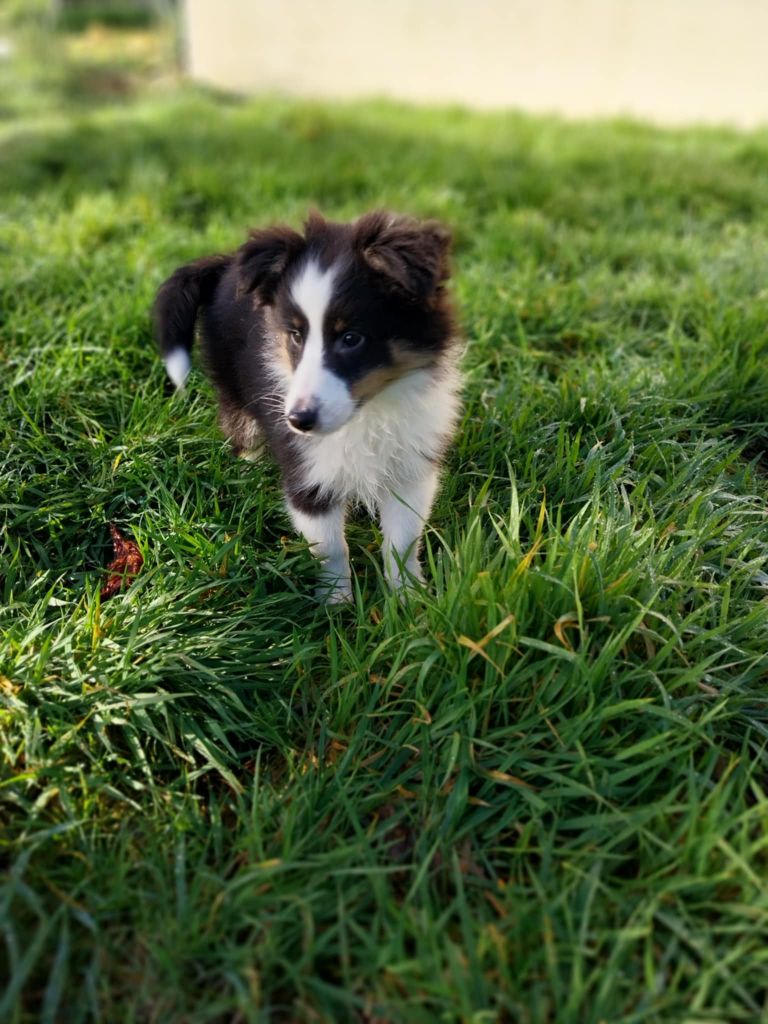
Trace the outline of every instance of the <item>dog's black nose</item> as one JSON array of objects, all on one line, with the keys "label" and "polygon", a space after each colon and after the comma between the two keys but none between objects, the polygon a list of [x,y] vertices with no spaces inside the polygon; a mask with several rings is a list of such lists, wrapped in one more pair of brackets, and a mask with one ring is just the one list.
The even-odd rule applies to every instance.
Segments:
[{"label": "dog's black nose", "polygon": [[287,418],[292,427],[303,432],[310,432],[316,425],[318,416],[317,409],[309,407],[294,409],[289,412]]}]

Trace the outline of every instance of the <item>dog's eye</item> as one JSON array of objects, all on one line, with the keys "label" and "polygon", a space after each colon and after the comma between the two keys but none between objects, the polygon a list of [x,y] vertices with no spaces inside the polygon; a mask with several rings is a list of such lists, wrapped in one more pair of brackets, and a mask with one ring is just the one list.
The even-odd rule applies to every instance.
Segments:
[{"label": "dog's eye", "polygon": [[303,344],[303,339],[300,330],[290,330],[288,334],[291,345],[299,349]]},{"label": "dog's eye", "polygon": [[348,331],[341,335],[337,340],[337,346],[344,352],[350,352],[360,347],[365,342],[365,337],[358,332],[352,331]]}]

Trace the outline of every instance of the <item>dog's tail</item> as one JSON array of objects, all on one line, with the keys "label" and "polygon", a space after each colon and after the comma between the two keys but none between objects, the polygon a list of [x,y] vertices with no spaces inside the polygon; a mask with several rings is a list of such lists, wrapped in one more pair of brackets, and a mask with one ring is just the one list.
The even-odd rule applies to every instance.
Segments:
[{"label": "dog's tail", "polygon": [[203,258],[180,267],[159,287],[153,307],[153,317],[156,340],[165,364],[167,373],[177,388],[182,388],[191,367],[190,353],[193,345],[195,324],[199,307],[210,302],[219,280],[232,261],[233,256],[219,255]]}]

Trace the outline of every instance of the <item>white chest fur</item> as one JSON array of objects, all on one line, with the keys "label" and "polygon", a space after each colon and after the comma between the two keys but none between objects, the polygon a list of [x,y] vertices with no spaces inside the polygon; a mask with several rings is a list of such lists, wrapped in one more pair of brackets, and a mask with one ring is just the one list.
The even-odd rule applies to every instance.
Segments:
[{"label": "white chest fur", "polygon": [[430,472],[455,427],[460,408],[460,378],[455,370],[445,369],[436,376],[428,370],[417,371],[391,385],[368,402],[342,427],[330,434],[295,437],[294,446],[302,456],[302,468],[307,487],[361,501],[372,510],[387,492],[397,491],[398,485],[420,479]]}]

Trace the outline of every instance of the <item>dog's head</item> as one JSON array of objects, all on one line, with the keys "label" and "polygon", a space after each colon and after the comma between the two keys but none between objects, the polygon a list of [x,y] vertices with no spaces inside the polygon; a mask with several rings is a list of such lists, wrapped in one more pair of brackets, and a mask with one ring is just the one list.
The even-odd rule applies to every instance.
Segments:
[{"label": "dog's head", "polygon": [[276,361],[286,386],[285,417],[295,433],[329,434],[343,426],[363,404],[404,376],[436,365],[453,335],[452,309],[444,287],[449,275],[450,235],[437,222],[419,222],[385,212],[373,212],[348,225],[331,223],[314,213],[306,223],[303,235],[282,226],[254,232],[237,254],[241,293],[253,292],[263,310],[276,341]]}]

